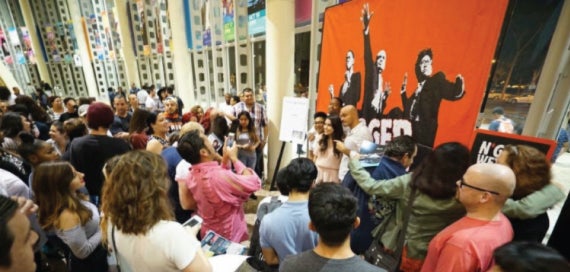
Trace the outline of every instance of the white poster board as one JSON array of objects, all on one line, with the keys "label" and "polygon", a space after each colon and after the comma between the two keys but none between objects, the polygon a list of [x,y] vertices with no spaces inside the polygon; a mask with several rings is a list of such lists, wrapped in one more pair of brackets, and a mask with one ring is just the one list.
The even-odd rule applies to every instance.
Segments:
[{"label": "white poster board", "polygon": [[280,141],[297,143],[300,144],[304,143],[306,138],[308,118],[309,108],[309,99],[305,98],[291,97],[284,97],[282,105],[282,110],[281,123],[279,137]]}]

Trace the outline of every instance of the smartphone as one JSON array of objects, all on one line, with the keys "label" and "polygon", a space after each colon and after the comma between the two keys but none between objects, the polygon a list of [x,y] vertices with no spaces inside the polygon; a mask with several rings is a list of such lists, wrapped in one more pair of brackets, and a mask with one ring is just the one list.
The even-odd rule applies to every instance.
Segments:
[{"label": "smartphone", "polygon": [[235,133],[229,133],[227,139],[226,138],[226,143],[227,147],[231,148],[231,146],[232,148],[235,141]]},{"label": "smartphone", "polygon": [[196,215],[195,215],[181,225],[186,226],[192,227],[203,222],[203,220],[200,216]]}]

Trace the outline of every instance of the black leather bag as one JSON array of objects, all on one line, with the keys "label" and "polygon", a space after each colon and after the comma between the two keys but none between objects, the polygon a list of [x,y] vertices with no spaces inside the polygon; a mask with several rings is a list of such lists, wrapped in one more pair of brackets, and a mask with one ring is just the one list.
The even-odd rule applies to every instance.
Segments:
[{"label": "black leather bag", "polygon": [[375,238],[370,246],[364,254],[365,260],[375,266],[386,269],[386,270],[391,272],[395,271],[399,271],[399,267],[403,249],[405,241],[405,234],[407,227],[410,215],[411,215],[412,205],[416,195],[416,188],[412,188],[408,202],[405,210],[403,216],[403,223],[402,228],[399,233],[397,243],[397,248],[395,252],[391,252],[384,247],[379,241],[379,237],[373,237]]},{"label": "black leather bag", "polygon": [[364,256],[365,260],[375,266],[386,269],[388,271],[397,271],[399,264],[399,260],[393,253],[386,250],[382,244],[376,239],[374,239],[370,247],[365,251]]}]

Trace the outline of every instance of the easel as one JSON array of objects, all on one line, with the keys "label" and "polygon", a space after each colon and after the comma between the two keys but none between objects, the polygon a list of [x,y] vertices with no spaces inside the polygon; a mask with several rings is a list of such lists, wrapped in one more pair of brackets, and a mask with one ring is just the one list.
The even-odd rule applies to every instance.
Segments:
[{"label": "easel", "polygon": [[[280,167],[281,162],[284,150],[287,142],[283,141],[281,146],[280,150],[276,164],[274,173],[270,186],[270,191],[272,191],[276,190],[275,183],[278,171]],[[302,144],[297,144],[297,155],[299,159],[300,157],[303,152],[302,148]]]},{"label": "easel", "polygon": [[[283,101],[282,110],[280,132],[279,138],[282,143],[276,164],[274,173],[269,190],[276,190],[275,184],[278,171],[279,170],[285,147],[287,142],[294,142],[294,138],[302,141],[306,136],[307,126],[306,128],[308,118],[307,114],[309,110],[309,102],[307,98],[289,97],[284,97]],[[298,158],[302,153],[302,147],[298,146],[297,150]],[[305,133],[305,135],[300,134],[298,133]]]}]

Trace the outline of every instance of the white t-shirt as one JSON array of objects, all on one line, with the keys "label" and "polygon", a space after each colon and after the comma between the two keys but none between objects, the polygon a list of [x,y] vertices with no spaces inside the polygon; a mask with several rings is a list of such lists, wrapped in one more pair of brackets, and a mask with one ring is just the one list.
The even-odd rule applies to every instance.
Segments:
[{"label": "white t-shirt", "polygon": [[[369,130],[364,123],[360,122],[357,126],[351,129],[347,136],[344,140],[344,144],[349,150],[359,152],[361,145],[363,141],[373,141],[372,135]],[[345,176],[349,171],[348,167],[349,157],[343,154],[339,168],[339,180],[342,182]]]},{"label": "white t-shirt", "polygon": [[158,110],[158,106],[154,98],[149,95],[150,96],[147,96],[145,104],[146,109],[152,112],[157,112]]},{"label": "white t-shirt", "polygon": [[[145,234],[147,235],[126,235],[115,229],[115,241],[117,248],[118,263],[122,272],[139,271],[180,271],[188,266],[194,258],[198,250],[201,250],[200,242],[178,222],[161,220]],[[111,236],[112,228],[109,224],[107,232],[109,242],[109,246],[113,246]]]},{"label": "white t-shirt", "polygon": [[10,172],[0,168],[0,187],[6,192],[5,195],[14,196],[24,197],[28,199],[32,199],[32,192],[28,186],[21,179]]},{"label": "white t-shirt", "polygon": [[177,164],[176,169],[175,176],[175,180],[180,183],[185,183],[190,173],[191,164],[186,161],[186,160],[183,159]]}]

